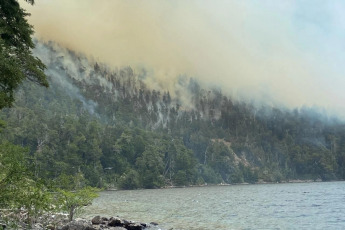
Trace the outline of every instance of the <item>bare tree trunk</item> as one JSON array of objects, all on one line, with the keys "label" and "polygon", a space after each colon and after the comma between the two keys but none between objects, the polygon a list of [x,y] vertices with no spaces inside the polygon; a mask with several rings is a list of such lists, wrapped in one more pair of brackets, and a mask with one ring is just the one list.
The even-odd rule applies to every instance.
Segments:
[{"label": "bare tree trunk", "polygon": [[73,220],[75,207],[73,206],[70,207],[69,217],[69,221],[72,221]]}]

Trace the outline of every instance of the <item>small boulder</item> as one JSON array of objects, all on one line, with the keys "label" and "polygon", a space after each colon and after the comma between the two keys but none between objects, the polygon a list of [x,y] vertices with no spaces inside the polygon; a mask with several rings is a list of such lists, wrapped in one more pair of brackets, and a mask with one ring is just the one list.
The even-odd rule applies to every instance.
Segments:
[{"label": "small boulder", "polygon": [[125,219],[123,219],[122,222],[124,227],[126,227],[130,224],[134,222],[130,221],[129,221]]},{"label": "small boulder", "polygon": [[95,230],[97,229],[93,228],[91,224],[88,223],[90,222],[83,220],[75,220],[70,222],[66,225],[61,228],[61,230]]},{"label": "small boulder", "polygon": [[102,220],[100,216],[96,216],[91,220],[92,224],[97,225],[101,224],[102,222]]},{"label": "small boulder", "polygon": [[114,227],[119,226],[123,226],[123,221],[122,223],[121,219],[114,217],[116,218],[112,217],[109,219],[108,226]]},{"label": "small boulder", "polygon": [[127,230],[140,230],[144,229],[142,225],[139,223],[132,223],[127,226],[126,227]]}]

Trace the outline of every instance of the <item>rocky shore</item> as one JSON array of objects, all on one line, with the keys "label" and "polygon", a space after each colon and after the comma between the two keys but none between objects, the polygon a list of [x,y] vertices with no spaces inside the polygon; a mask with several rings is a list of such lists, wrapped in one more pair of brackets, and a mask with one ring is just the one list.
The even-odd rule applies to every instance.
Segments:
[{"label": "rocky shore", "polygon": [[162,230],[156,222],[146,223],[131,221],[117,217],[112,217],[108,218],[106,217],[96,216],[90,220],[79,218],[75,220],[68,222],[68,221],[65,215],[53,215],[48,218],[41,218],[37,220],[37,222],[30,227],[23,222],[18,222],[16,228],[8,224],[0,223],[0,229],[4,230],[11,229],[21,229],[44,230],[103,230],[101,229],[110,230]]},{"label": "rocky shore", "polygon": [[62,226],[56,228],[56,230],[100,230],[104,229],[111,230],[146,230],[144,229],[151,230],[156,230],[160,229],[158,226],[158,224],[153,222],[149,223],[136,222],[123,219],[116,217],[112,217],[108,218],[106,217],[96,216],[90,221],[83,219],[78,219],[74,221],[68,223]]}]

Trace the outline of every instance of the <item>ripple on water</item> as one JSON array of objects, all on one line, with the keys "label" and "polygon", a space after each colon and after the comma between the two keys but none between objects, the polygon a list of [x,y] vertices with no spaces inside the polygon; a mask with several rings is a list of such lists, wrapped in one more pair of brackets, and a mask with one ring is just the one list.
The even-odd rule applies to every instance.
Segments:
[{"label": "ripple on water", "polygon": [[124,191],[110,191],[102,192],[99,198],[95,199],[92,206],[83,214],[89,218],[95,215],[113,216],[146,222],[154,221],[160,223],[162,228],[167,229],[171,228],[191,230],[198,229],[345,229],[345,220],[343,214],[345,210],[345,182],[331,182],[327,183],[315,183],[250,185],[222,186],[167,189]]}]

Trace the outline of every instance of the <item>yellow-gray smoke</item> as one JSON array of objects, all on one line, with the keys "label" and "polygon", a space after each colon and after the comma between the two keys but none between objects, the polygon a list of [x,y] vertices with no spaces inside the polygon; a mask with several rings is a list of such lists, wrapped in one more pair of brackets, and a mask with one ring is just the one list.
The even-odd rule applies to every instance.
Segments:
[{"label": "yellow-gray smoke", "polygon": [[98,61],[114,66],[132,66],[136,68],[146,67],[154,73],[148,81],[152,85],[169,89],[174,87],[178,75],[183,74],[200,79],[203,83],[222,87],[224,93],[230,92],[234,95],[246,95],[257,100],[264,100],[268,103],[281,102],[288,106],[316,105],[327,106],[335,100],[343,101],[344,95],[329,95],[329,91],[324,90],[323,80],[314,80],[326,73],[335,75],[327,67],[321,67],[319,61],[312,53],[301,48],[295,36],[296,32],[290,17],[294,5],[284,0],[273,9],[263,7],[256,1],[169,0],[97,0],[38,0],[34,6],[20,3],[32,14],[28,21],[34,25],[37,38],[55,41],[66,47],[93,57]]}]

